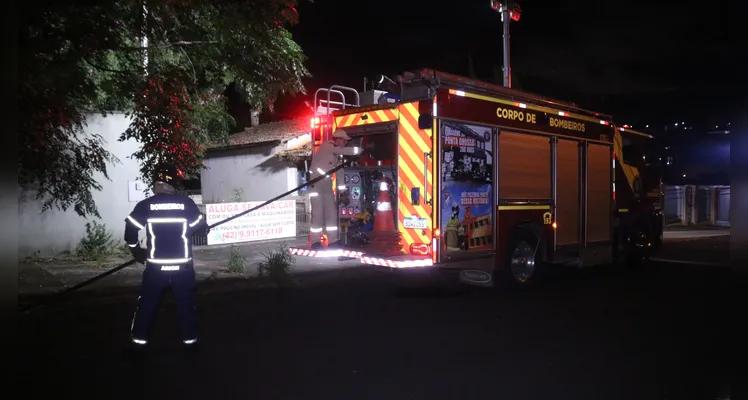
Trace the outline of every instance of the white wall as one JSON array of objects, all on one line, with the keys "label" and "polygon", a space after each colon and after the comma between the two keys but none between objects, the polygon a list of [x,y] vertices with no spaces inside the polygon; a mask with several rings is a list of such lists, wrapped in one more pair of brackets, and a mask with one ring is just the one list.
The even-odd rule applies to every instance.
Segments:
[{"label": "white wall", "polygon": [[[280,160],[274,156],[275,152],[285,149],[284,145],[277,146],[265,145],[225,154],[216,154],[204,160],[204,165],[208,168],[201,171],[201,188],[203,204],[209,204],[233,201],[235,190],[243,188],[243,201],[261,201],[268,200],[297,186],[296,181],[296,168],[290,167],[288,163]],[[291,196],[297,196],[296,192]]]},{"label": "white wall", "polygon": [[722,226],[730,226],[730,214],[731,186],[720,186],[717,191],[717,219],[716,224]]},{"label": "white wall", "polygon": [[[98,223],[105,223],[117,240],[121,240],[124,233],[124,220],[136,203],[128,201],[128,181],[137,180],[139,173],[138,161],[127,158],[139,149],[139,144],[133,140],[125,142],[118,142],[119,136],[129,127],[129,119],[120,113],[105,116],[97,115],[88,115],[86,132],[99,133],[105,141],[104,147],[119,159],[119,164],[109,165],[107,169],[111,181],[98,174],[95,178],[102,186],[102,191],[93,191],[93,196],[102,218]],[[35,201],[35,192],[21,192],[19,199],[19,257],[29,256],[38,250],[41,255],[56,255],[64,251],[73,251],[85,233],[86,219],[79,217],[72,209],[65,212],[54,209],[41,213],[41,201]],[[96,219],[92,215],[89,219]]]},{"label": "white wall", "polygon": [[664,205],[663,205],[665,217],[665,222],[666,224],[678,222],[678,221],[682,220],[685,206],[685,188],[682,186],[663,186],[664,196]]}]

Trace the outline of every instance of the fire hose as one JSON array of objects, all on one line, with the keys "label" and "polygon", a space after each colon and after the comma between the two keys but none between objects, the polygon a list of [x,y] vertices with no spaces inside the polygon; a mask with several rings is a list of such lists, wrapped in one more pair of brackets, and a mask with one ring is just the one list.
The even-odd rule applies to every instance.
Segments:
[{"label": "fire hose", "polygon": [[[38,307],[63,299],[66,295],[100,280],[119,271],[136,263],[137,259],[133,259],[122,264],[94,277],[83,282],[77,284],[60,292],[54,294],[44,300],[38,302],[30,305],[22,309],[21,312],[27,312]],[[237,214],[231,216],[208,226],[209,230],[257,210],[271,203],[289,195],[307,186],[312,185],[336,172],[345,166],[345,163],[341,163],[340,165],[326,172],[322,175],[307,182],[295,188],[281,194],[259,205]]]}]

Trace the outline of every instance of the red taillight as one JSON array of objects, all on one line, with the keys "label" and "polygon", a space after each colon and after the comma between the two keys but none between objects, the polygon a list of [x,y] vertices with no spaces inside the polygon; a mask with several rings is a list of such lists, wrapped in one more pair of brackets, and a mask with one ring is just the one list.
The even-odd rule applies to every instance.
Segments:
[{"label": "red taillight", "polygon": [[316,116],[311,118],[311,128],[317,128],[322,122],[320,118],[321,117]]},{"label": "red taillight", "polygon": [[414,243],[410,245],[410,252],[412,255],[423,256],[428,256],[430,253],[430,245],[421,243]]},{"label": "red taillight", "polygon": [[329,125],[330,120],[328,115],[318,115],[320,116],[315,116],[311,118],[310,125],[311,123],[311,128],[317,128]]}]

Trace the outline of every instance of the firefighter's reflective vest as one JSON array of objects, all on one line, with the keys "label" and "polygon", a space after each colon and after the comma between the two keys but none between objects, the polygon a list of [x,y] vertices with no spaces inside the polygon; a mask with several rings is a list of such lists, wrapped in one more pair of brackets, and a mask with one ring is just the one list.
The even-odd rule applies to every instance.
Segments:
[{"label": "firefighter's reflective vest", "polygon": [[129,247],[134,247],[138,245],[138,233],[141,229],[146,231],[147,251],[147,263],[162,265],[176,265],[189,263],[192,259],[192,244],[191,237],[196,231],[204,230],[207,225],[205,219],[192,199],[186,196],[178,194],[157,194],[138,203],[132,212],[126,219],[125,240]]}]

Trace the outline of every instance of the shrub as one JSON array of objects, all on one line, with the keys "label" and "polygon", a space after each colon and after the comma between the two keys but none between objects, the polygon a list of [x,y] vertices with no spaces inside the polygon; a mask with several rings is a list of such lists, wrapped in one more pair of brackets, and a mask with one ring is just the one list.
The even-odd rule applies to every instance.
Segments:
[{"label": "shrub", "polygon": [[243,273],[245,269],[246,257],[242,256],[237,245],[232,245],[228,265],[228,272],[233,273]]},{"label": "shrub", "polygon": [[242,188],[238,188],[233,190],[233,194],[232,199],[233,202],[243,202],[244,200],[244,189]]},{"label": "shrub", "polygon": [[262,256],[266,259],[258,264],[257,272],[259,276],[269,276],[274,283],[279,287],[286,283],[292,283],[291,273],[295,265],[295,257],[291,255],[289,249],[285,244],[281,244],[278,250],[267,253],[262,253]]},{"label": "shrub", "polygon": [[100,224],[95,221],[86,223],[86,235],[80,241],[76,248],[76,255],[84,260],[90,261],[99,260],[113,254],[118,242],[114,240],[113,235],[107,228],[105,224]]}]

